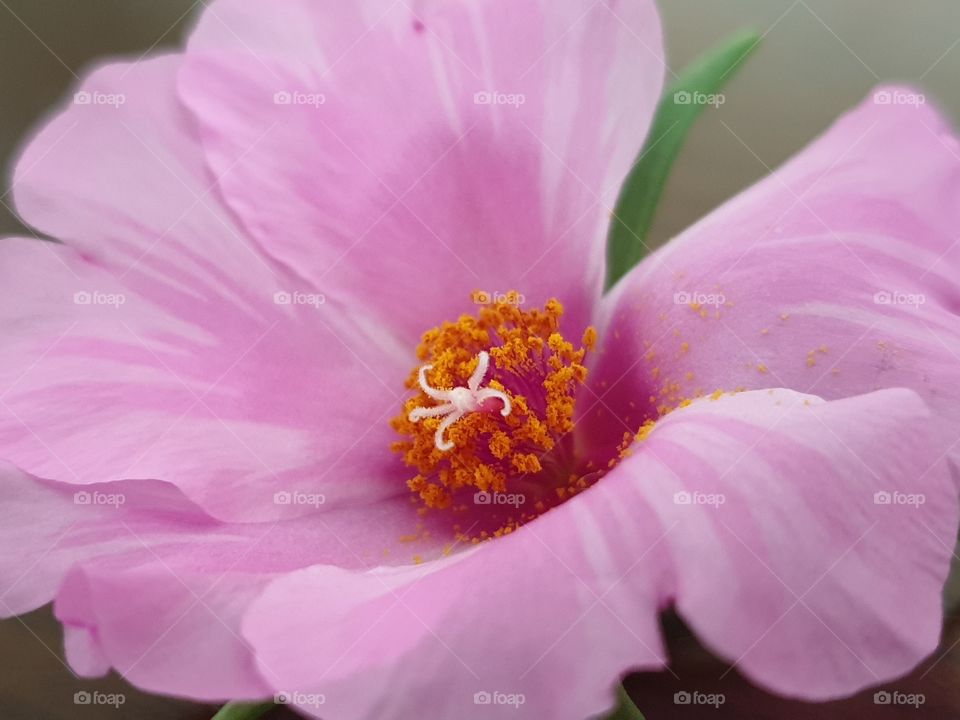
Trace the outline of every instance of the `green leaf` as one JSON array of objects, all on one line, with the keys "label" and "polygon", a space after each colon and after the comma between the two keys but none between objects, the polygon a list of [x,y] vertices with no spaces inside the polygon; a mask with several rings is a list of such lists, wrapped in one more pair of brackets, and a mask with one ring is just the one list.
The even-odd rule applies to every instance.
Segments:
[{"label": "green leaf", "polygon": [[666,91],[657,110],[647,141],[619,194],[608,238],[606,290],[610,288],[650,251],[646,241],[659,201],[673,165],[695,121],[707,105],[722,104],[723,100],[719,92],[763,39],[755,31],[742,31],[732,36],[699,58],[679,76]]},{"label": "green leaf", "polygon": [[622,684],[617,689],[618,704],[617,708],[610,714],[604,717],[602,720],[644,720],[644,717],[626,692]]},{"label": "green leaf", "polygon": [[275,707],[275,704],[271,702],[261,703],[245,703],[231,702],[221,708],[213,718],[212,720],[253,720],[262,716]]}]

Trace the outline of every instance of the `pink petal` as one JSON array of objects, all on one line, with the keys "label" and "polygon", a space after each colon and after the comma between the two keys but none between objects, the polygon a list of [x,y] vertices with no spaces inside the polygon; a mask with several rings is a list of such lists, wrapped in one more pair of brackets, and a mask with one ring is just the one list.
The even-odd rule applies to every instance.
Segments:
[{"label": "pink petal", "polygon": [[[960,248],[955,239],[960,220],[960,145],[940,115],[929,106],[876,103],[872,96],[784,167],[723,206],[636,268],[606,299],[607,329],[600,334],[605,348],[591,381],[596,398],[580,407],[591,409],[596,422],[582,424],[599,444],[621,433],[621,419],[633,426],[652,404],[675,405],[679,399],[723,389],[783,386],[834,400],[890,386],[915,389],[941,419],[942,450],[955,442],[960,428],[960,327],[955,310],[960,306]],[[876,97],[908,98],[909,89],[878,89]]]},{"label": "pink petal", "polygon": [[[386,718],[482,718],[509,710],[515,718],[590,718],[610,705],[613,685],[626,668],[659,669],[666,663],[658,634],[656,585],[653,561],[630,568],[639,555],[653,554],[657,539],[627,529],[615,539],[626,544],[596,547],[580,542],[599,529],[592,524],[588,505],[571,502],[560,512],[513,535],[454,557],[419,566],[358,573],[332,567],[314,567],[275,581],[252,607],[242,627],[260,662],[275,674],[276,688],[313,716],[343,720],[376,716]],[[477,692],[524,696],[521,709],[474,704]],[[586,525],[579,533],[572,520],[587,511]],[[320,704],[302,696],[323,696]]]},{"label": "pink petal", "polygon": [[8,466],[0,466],[0,497],[7,518],[0,532],[0,615],[11,616],[40,607],[55,597],[56,616],[64,623],[67,658],[76,671],[84,676],[101,675],[112,667],[142,689],[206,700],[251,699],[272,695],[269,672],[264,677],[239,629],[249,604],[270,580],[295,570],[317,564],[362,568],[408,562],[415,548],[440,553],[439,539],[421,539],[414,545],[402,538],[427,528],[405,498],[355,509],[326,512],[320,515],[277,522],[225,524],[213,520],[170,484],[153,481],[124,481],[78,486],[39,480]]},{"label": "pink petal", "polygon": [[[930,435],[937,422],[914,392],[896,388],[831,403],[781,389],[750,392],[716,401],[704,400],[661,421],[635,455],[616,470],[659,518],[659,525],[673,528],[664,544],[675,569],[672,592],[678,610],[708,647],[738,666],[751,679],[777,693],[815,700],[834,698],[905,674],[938,645],[942,614],[941,595],[958,526],[957,491],[947,463]],[[708,504],[711,496],[723,498],[722,504]]]},{"label": "pink petal", "polygon": [[[471,309],[470,293],[519,291],[529,303],[540,304],[554,295],[566,304],[574,331],[589,320],[590,307],[598,294],[608,210],[648,128],[661,86],[663,67],[659,20],[652,2],[495,0],[421,4],[416,12],[405,3],[279,1],[263,14],[240,0],[220,0],[204,14],[190,44],[180,85],[185,102],[197,115],[210,165],[221,178],[224,196],[266,250],[303,271],[323,291],[372,308],[411,344],[428,328]],[[503,104],[483,104],[491,92],[503,94]]]},{"label": "pink petal", "polygon": [[65,655],[70,666],[81,677],[95,678],[104,676],[110,671],[110,662],[103,653],[95,630],[79,625],[71,625],[67,624],[63,626]]},{"label": "pink petal", "polygon": [[[394,438],[386,420],[399,404],[410,363],[387,333],[373,325],[360,306],[346,307],[334,297],[327,298],[257,249],[218,200],[189,116],[177,104],[172,83],[180,60],[170,57],[135,64],[105,66],[87,79],[79,92],[125,98],[118,107],[92,103],[71,105],[30,143],[17,167],[15,193],[18,208],[27,221],[69,246],[19,240],[0,241],[0,318],[5,342],[0,350],[0,455],[35,474],[81,483],[130,478],[158,478],[174,482],[206,508],[223,518],[264,518],[299,510],[274,504],[274,493],[297,490],[324,494],[330,505],[405,492],[404,477],[387,447]],[[281,302],[299,292],[292,305]]]},{"label": "pink petal", "polygon": [[[243,552],[239,549],[214,571],[192,572],[177,565],[171,566],[166,558],[153,560],[147,554],[137,559],[91,561],[69,575],[54,605],[58,619],[68,627],[68,639],[78,631],[70,626],[95,623],[95,644],[81,655],[78,670],[83,675],[91,663],[95,669],[112,666],[130,682],[149,692],[173,694],[214,702],[232,698],[252,700],[269,696],[269,686],[259,674],[250,650],[239,633],[241,616],[268,580],[267,576],[245,576],[231,571],[230,564]],[[78,660],[75,638],[67,656],[73,666]],[[86,642],[94,643],[93,634]]]},{"label": "pink petal", "polygon": [[[774,690],[814,698],[836,696],[905,672],[936,646],[940,622],[940,594],[957,525],[956,491],[926,437],[932,420],[915,394],[897,389],[830,404],[783,390],[704,401],[668,416],[627,460],[594,487],[506,537],[427,565],[360,573],[332,567],[314,567],[275,580],[254,603],[242,626],[260,662],[279,677],[277,688],[300,698],[303,711],[328,718],[486,717],[497,711],[517,717],[581,720],[610,706],[612,682],[627,669],[660,667],[664,662],[656,612],[672,602],[713,649]],[[918,508],[874,504],[875,491],[924,492],[926,503]],[[523,693],[522,710],[473,704],[478,692]],[[724,493],[721,507],[674,504],[675,492]]]},{"label": "pink petal", "polygon": [[[167,543],[187,543],[215,524],[171,485],[155,481],[125,482],[78,487],[34,478],[3,462],[0,466],[0,492],[7,519],[2,528],[0,562],[0,609],[6,617],[31,611],[50,601],[70,568],[93,555],[91,548],[108,553],[143,548],[133,531],[123,531],[124,525],[145,526],[142,533],[163,539]],[[184,531],[179,539],[173,533],[174,529]]]}]

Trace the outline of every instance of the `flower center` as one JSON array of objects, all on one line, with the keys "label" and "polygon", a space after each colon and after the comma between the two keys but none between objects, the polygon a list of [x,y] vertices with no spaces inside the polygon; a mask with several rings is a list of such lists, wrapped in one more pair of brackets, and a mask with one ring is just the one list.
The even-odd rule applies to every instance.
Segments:
[{"label": "flower center", "polygon": [[392,445],[414,473],[406,484],[423,505],[422,512],[442,510],[463,516],[460,524],[480,527],[471,540],[509,532],[590,485],[599,474],[581,466],[575,455],[572,433],[576,391],[586,380],[585,354],[595,346],[596,330],[588,328],[577,348],[559,332],[563,308],[557,300],[550,300],[543,309],[521,310],[509,294],[492,304],[481,306],[477,315],[466,315],[425,332],[416,354],[423,364],[412,371],[406,385],[416,393],[390,423],[402,438]]},{"label": "flower center", "polygon": [[423,365],[418,372],[418,382],[422,391],[430,398],[441,403],[432,407],[417,407],[410,411],[407,418],[412,422],[431,417],[444,417],[435,433],[435,446],[442,451],[452,450],[454,443],[444,439],[444,433],[449,426],[468,413],[480,411],[489,400],[497,398],[502,404],[501,414],[505,417],[510,415],[512,408],[512,401],[504,392],[493,388],[479,388],[489,368],[489,354],[482,350],[477,356],[477,365],[465,387],[460,387],[447,391],[431,387],[426,378],[426,372],[433,369],[433,365]]}]

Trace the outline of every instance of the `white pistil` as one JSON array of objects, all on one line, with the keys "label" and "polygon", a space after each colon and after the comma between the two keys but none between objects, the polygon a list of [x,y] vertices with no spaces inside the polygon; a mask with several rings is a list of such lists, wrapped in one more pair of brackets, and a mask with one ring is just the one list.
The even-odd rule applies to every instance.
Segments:
[{"label": "white pistil", "polygon": [[478,355],[477,367],[469,379],[466,386],[445,390],[436,389],[427,384],[426,373],[434,366],[426,364],[420,368],[418,374],[420,387],[427,396],[441,403],[433,407],[417,407],[409,413],[408,417],[411,422],[417,422],[423,418],[436,417],[444,417],[435,434],[435,444],[440,451],[447,451],[453,448],[455,444],[443,438],[446,430],[465,415],[469,413],[479,411],[486,400],[494,398],[499,400],[504,404],[500,412],[503,417],[510,415],[512,407],[510,399],[505,393],[490,387],[480,388],[488,370],[490,357],[486,351],[481,351]]}]

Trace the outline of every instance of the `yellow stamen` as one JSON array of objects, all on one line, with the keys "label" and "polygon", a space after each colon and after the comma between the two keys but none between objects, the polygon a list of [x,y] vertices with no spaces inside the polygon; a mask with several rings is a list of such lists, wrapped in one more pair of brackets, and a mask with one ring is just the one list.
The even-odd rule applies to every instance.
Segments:
[{"label": "yellow stamen", "polygon": [[[585,354],[596,345],[597,333],[592,327],[583,332],[582,347],[576,347],[559,332],[563,308],[557,300],[549,300],[543,309],[523,310],[510,300],[482,306],[476,315],[466,315],[425,332],[416,355],[426,365],[429,383],[421,382],[421,366],[412,371],[406,386],[417,392],[390,423],[402,438],[392,445],[414,473],[406,484],[428,509],[464,509],[475,493],[542,492],[542,496],[532,497],[528,507],[516,507],[515,517],[506,518],[498,533],[507,533],[556,503],[552,492],[562,486],[569,495],[580,484],[569,442],[564,440],[573,428],[576,389],[586,381]],[[446,440],[439,447],[437,431],[443,419],[430,411],[441,392],[466,387],[486,352],[490,356],[485,386],[509,399],[510,414],[501,413],[502,404],[497,400],[493,409],[480,406],[463,413],[446,428]]]}]

